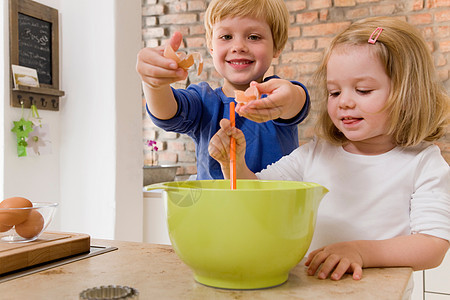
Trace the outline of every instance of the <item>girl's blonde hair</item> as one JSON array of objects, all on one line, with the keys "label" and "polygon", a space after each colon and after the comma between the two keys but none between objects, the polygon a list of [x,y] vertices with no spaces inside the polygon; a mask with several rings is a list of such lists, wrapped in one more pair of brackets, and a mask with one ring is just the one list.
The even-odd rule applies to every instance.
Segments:
[{"label": "girl's blonde hair", "polygon": [[213,31],[212,28],[214,24],[226,18],[232,17],[250,17],[265,20],[271,29],[274,45],[274,52],[282,51],[288,39],[289,17],[289,12],[283,0],[212,0],[205,13],[204,21],[206,32],[206,39],[208,47],[211,48],[211,43]]},{"label": "girl's blonde hair", "polygon": [[[328,114],[327,109],[328,94],[326,85],[327,73],[327,64],[332,51],[339,45],[350,46],[359,45],[368,45],[372,51],[381,61],[385,68],[386,73],[391,80],[391,89],[386,108],[389,112],[390,122],[389,132],[398,146],[412,146],[424,141],[435,141],[444,134],[449,117],[449,98],[437,76],[431,54],[425,41],[417,29],[405,22],[395,18],[385,17],[374,17],[361,20],[354,23],[343,32],[334,38],[325,53],[322,61],[318,69],[313,76],[313,86],[317,87],[316,91],[318,94],[316,99],[320,100],[320,111],[316,129],[318,135],[335,144],[343,144],[349,140],[335,127]],[[379,26],[383,29],[375,44],[369,44],[368,40],[371,35]]]}]

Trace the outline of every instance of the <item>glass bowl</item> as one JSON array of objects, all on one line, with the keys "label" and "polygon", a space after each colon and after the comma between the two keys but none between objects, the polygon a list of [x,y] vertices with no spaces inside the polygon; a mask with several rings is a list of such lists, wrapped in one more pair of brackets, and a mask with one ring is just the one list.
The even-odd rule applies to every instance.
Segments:
[{"label": "glass bowl", "polygon": [[[58,205],[57,203],[43,202],[33,202],[33,207],[17,208],[0,208],[0,242],[16,243],[19,242],[28,242],[36,240],[40,235],[48,226],[51,222],[54,214]],[[25,219],[25,221],[15,225],[10,225],[11,223],[4,220],[11,220],[9,219],[19,218],[20,215],[20,219]]]}]

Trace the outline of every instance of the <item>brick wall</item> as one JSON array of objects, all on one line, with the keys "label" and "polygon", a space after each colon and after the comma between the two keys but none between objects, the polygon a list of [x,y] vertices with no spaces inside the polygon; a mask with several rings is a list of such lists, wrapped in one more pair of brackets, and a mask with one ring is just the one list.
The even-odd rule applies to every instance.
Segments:
[{"label": "brick wall", "polygon": [[[440,77],[448,91],[450,91],[450,0],[405,0],[401,1],[369,0],[287,0],[286,3],[290,11],[291,23],[288,42],[281,56],[275,60],[267,75],[276,74],[283,78],[297,80],[306,83],[317,66],[323,50],[336,33],[344,29],[352,22],[365,17],[382,15],[397,16],[416,26],[421,30],[429,44]],[[186,81],[178,83],[174,87],[185,87],[190,83],[208,81],[214,88],[221,85],[221,78],[214,69],[209,55],[206,50],[206,45],[204,36],[203,15],[209,1],[193,0],[143,0],[142,6],[143,28],[142,32],[143,46],[152,47],[163,45],[174,31],[180,31],[184,37],[183,50],[190,52],[197,51],[201,52],[205,60],[204,72],[198,76],[192,71]],[[143,139],[156,139],[158,143],[157,161],[161,164],[179,164],[178,179],[184,179],[196,173],[194,144],[187,136],[165,132],[152,124],[144,110],[145,99],[143,105]],[[311,138],[315,114],[313,101],[313,110],[309,117],[299,127],[299,137],[302,144]],[[450,132],[438,142],[446,159],[450,163]],[[145,148],[145,163],[151,164],[151,153]]]}]

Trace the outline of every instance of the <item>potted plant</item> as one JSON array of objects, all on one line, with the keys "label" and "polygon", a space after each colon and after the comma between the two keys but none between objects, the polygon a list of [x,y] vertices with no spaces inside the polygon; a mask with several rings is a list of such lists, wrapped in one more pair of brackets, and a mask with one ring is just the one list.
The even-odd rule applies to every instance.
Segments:
[{"label": "potted plant", "polygon": [[143,170],[144,175],[143,176],[143,184],[144,186],[152,184],[161,182],[174,181],[176,173],[178,166],[174,165],[159,165],[157,161],[157,150],[158,152],[157,142],[154,140],[146,140],[146,146],[150,147],[151,153],[151,164],[144,165]]}]

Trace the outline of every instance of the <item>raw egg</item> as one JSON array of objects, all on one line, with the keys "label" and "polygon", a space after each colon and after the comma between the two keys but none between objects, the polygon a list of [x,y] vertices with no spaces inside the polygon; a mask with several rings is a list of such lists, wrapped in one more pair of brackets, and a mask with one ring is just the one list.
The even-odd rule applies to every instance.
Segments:
[{"label": "raw egg", "polygon": [[35,210],[31,210],[28,217],[25,222],[16,225],[15,228],[17,234],[24,238],[32,238],[36,236],[42,231],[44,224],[44,220],[43,216],[39,212]]},{"label": "raw egg", "polygon": [[[27,218],[30,212],[30,209],[24,209],[28,207],[32,207],[32,203],[28,199],[21,197],[12,197],[4,200],[0,203],[0,224],[4,225],[11,226],[24,222]],[[14,208],[20,208],[18,209],[12,209]]]}]

